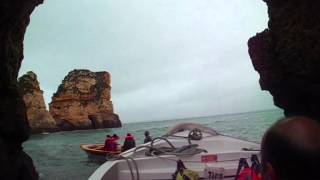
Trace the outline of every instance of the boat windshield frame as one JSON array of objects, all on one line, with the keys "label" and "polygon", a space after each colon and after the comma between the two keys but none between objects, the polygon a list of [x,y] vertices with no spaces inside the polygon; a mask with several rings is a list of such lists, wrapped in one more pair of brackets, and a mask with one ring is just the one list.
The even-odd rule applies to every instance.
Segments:
[{"label": "boat windshield frame", "polygon": [[221,135],[218,132],[213,129],[200,124],[192,123],[182,123],[178,124],[169,130],[165,135],[166,136],[172,136],[176,134],[177,133],[182,132],[187,130],[191,131],[195,129],[197,129],[212,136],[216,136]]}]

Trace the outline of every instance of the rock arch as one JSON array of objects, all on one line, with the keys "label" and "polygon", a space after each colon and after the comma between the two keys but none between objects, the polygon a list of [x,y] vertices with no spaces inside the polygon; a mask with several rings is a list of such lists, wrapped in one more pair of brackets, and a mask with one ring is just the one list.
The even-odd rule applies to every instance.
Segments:
[{"label": "rock arch", "polygon": [[[269,9],[269,28],[249,41],[249,52],[255,68],[260,73],[260,82],[262,89],[270,91],[274,98],[275,104],[284,109],[287,115],[294,114],[303,114],[319,117],[320,113],[319,109],[320,105],[320,36],[320,17],[318,11],[320,8],[320,2],[312,0],[293,0],[289,1],[281,0],[265,0]],[[25,32],[30,19],[29,17],[35,7],[43,2],[43,0],[2,0],[0,6],[0,118],[0,162],[5,165],[0,170],[0,179],[38,179],[38,175],[35,170],[31,159],[23,150],[21,144],[29,138],[29,129],[26,118],[26,110],[21,96],[17,87],[17,79],[18,73],[23,57],[23,41]]]}]

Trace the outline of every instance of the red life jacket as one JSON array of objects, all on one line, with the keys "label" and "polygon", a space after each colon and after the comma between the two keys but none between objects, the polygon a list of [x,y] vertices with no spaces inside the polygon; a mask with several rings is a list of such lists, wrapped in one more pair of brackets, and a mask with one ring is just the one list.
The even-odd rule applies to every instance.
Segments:
[{"label": "red life jacket", "polygon": [[261,177],[258,175],[256,173],[252,168],[248,167],[249,168],[244,168],[240,173],[238,176],[237,180],[261,180]]},{"label": "red life jacket", "polygon": [[132,136],[126,136],[125,139],[125,141],[134,141],[134,137]]},{"label": "red life jacket", "polygon": [[112,139],[109,138],[107,138],[105,139],[104,150],[109,151],[110,149],[110,140]]},{"label": "red life jacket", "polygon": [[109,151],[116,151],[117,149],[117,143],[115,138],[111,138],[110,141],[109,145],[110,143],[110,147]]},{"label": "red life jacket", "polygon": [[118,140],[120,139],[118,136],[116,137],[112,137],[113,139]]}]

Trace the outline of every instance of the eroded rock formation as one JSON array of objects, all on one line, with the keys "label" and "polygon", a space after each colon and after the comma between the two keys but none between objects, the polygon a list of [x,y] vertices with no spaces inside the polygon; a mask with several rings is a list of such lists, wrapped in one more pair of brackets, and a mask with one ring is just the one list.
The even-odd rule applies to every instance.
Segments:
[{"label": "eroded rock formation", "polygon": [[1,164],[0,173],[0,179],[6,180],[8,179],[13,180],[18,179],[22,180],[27,179],[38,179],[38,175],[33,165],[32,159],[24,152],[21,144],[29,138],[29,128],[26,116],[26,111],[25,106],[17,85],[17,77],[23,57],[23,41],[26,28],[29,23],[29,17],[35,7],[43,2],[43,0],[2,0],[0,4],[0,85],[0,160]]},{"label": "eroded rock formation", "polygon": [[45,132],[56,131],[57,129],[55,120],[53,118],[49,112],[46,108],[43,96],[43,92],[40,88],[39,83],[37,79],[37,75],[30,71],[28,73],[19,78],[19,87],[23,94],[23,99],[25,103],[27,110],[27,117],[31,130],[32,133]]},{"label": "eroded rock formation", "polygon": [[320,26],[320,17],[319,12],[320,6],[320,2],[308,0],[303,1],[299,0],[292,0],[288,1],[278,0],[265,0],[268,7],[269,19],[269,28],[250,39],[248,43],[249,47],[249,51],[255,70],[259,72],[260,76],[260,85],[263,90],[267,90],[273,95],[275,105],[283,109],[286,115],[305,115],[314,116],[320,119]]},{"label": "eroded rock formation", "polygon": [[53,95],[49,110],[56,121],[58,126],[63,130],[84,129],[96,128],[111,127],[120,127],[121,125],[118,115],[113,113],[113,106],[110,100],[110,93],[111,89],[110,84],[110,74],[107,72],[92,72],[88,70],[73,70],[65,78],[55,94]]}]

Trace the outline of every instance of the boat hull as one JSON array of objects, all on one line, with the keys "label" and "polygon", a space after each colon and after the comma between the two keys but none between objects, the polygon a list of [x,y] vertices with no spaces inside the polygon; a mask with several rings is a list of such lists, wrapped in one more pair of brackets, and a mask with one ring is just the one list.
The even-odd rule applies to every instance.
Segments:
[{"label": "boat hull", "polygon": [[[120,154],[122,158],[129,157],[135,161],[125,159],[113,161],[108,161],[100,166],[89,178],[91,180],[105,180],[109,179],[120,180],[129,180],[133,179],[148,180],[163,180],[172,179],[172,176],[176,170],[178,160],[182,160],[185,166],[189,169],[198,173],[199,177],[202,179],[211,179],[212,174],[224,177],[224,180],[234,179],[237,172],[238,165],[241,158],[246,158],[249,162],[252,155],[260,156],[260,144],[222,135],[202,128],[203,131],[201,140],[192,140],[191,144],[197,144],[199,149],[200,148],[208,151],[197,154],[180,156],[182,155],[162,155],[146,156],[148,149],[141,148],[137,147],[137,150],[132,149]],[[182,147],[190,143],[188,138],[190,130],[182,131],[178,129],[170,132],[175,132],[166,137],[175,147]],[[164,141],[158,140],[153,143],[154,148],[168,147],[168,144]],[[151,142],[143,145],[144,146],[150,146]],[[185,128],[187,126],[181,126]],[[135,166],[136,163],[137,169]]]},{"label": "boat hull", "polygon": [[84,151],[85,151],[89,158],[96,158],[101,159],[101,158],[105,159],[105,158],[108,154],[117,155],[121,153],[121,151],[120,150],[114,151],[108,151],[104,150],[104,144],[84,144],[79,147]]}]

